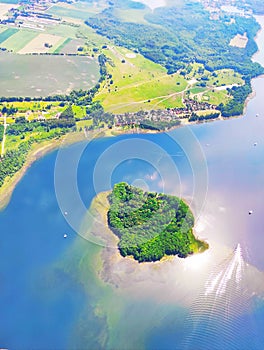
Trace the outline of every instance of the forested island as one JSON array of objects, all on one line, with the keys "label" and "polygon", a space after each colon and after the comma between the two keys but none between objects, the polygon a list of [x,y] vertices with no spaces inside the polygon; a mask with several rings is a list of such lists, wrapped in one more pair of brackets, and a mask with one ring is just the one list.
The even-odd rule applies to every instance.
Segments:
[{"label": "forested island", "polygon": [[[258,49],[254,39],[260,27],[250,10],[262,9],[260,0],[250,0],[247,6],[242,2],[235,1],[236,6],[243,9],[242,14],[224,12],[220,6],[229,4],[227,0],[221,0],[212,7],[205,1],[182,0],[178,2],[168,2],[167,6],[153,9],[139,2],[128,0],[103,0],[98,2],[98,14],[92,15],[88,10],[84,14],[78,12],[82,20],[79,24],[67,17],[67,21],[56,21],[56,25],[48,23],[44,30],[46,41],[38,48],[34,46],[36,33],[30,29],[21,28],[16,18],[17,10],[27,14],[23,20],[35,15],[32,11],[34,0],[28,5],[23,4],[18,10],[10,8],[8,20],[0,23],[0,54],[8,50],[10,55],[25,52],[20,50],[27,48],[26,42],[31,43],[36,51],[27,54],[28,59],[34,55],[41,55],[49,57],[53,55],[87,56],[98,62],[98,72],[89,89],[75,89],[43,96],[19,95],[0,96],[0,206],[3,207],[2,197],[6,195],[6,189],[14,185],[13,177],[30,164],[30,155],[49,143],[48,150],[52,149],[62,140],[71,138],[74,142],[98,135],[115,135],[126,132],[160,132],[191,123],[197,123],[243,115],[246,100],[252,91],[251,79],[264,73],[264,68],[251,60],[252,56]],[[65,34],[56,45],[50,46],[49,41],[54,37],[49,34],[52,28],[52,34],[66,30]],[[17,34],[23,38],[20,48],[17,40],[13,40]],[[42,12],[50,19],[48,8]],[[86,2],[87,10],[94,2]],[[245,45],[241,47],[241,39]]]},{"label": "forested island", "polygon": [[122,256],[133,256],[138,262],[148,262],[160,260],[166,255],[175,255],[184,258],[191,254],[205,251],[209,246],[206,242],[196,239],[193,233],[194,217],[188,205],[182,200],[174,196],[160,193],[146,192],[139,188],[135,187],[123,182],[115,185],[112,192],[108,197],[110,207],[107,215],[109,228],[119,237],[118,248]]}]

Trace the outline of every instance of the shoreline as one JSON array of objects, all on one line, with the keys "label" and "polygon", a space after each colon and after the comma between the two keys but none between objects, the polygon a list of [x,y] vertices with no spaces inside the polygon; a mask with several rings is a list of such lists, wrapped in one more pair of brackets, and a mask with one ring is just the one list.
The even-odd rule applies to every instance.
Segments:
[{"label": "shoreline", "polygon": [[[107,197],[112,192],[111,190],[98,193],[93,199],[89,207],[88,212],[87,222],[91,223],[90,219],[92,218],[93,222],[92,227],[88,229],[88,237],[86,232],[81,234],[84,238],[89,239],[89,232],[93,238],[100,241],[102,239],[105,243],[101,245],[108,251],[110,247],[110,249],[115,251],[115,253],[111,252],[111,254],[114,254],[118,260],[128,260],[139,265],[150,264],[158,265],[160,263],[177,258],[181,261],[194,256],[198,256],[204,253],[209,250],[210,246],[207,240],[199,237],[198,236],[194,228],[192,228],[193,232],[194,238],[208,245],[206,249],[202,251],[197,251],[193,253],[188,255],[184,258],[180,258],[177,254],[165,255],[159,260],[155,261],[148,261],[138,262],[133,256],[129,256],[123,257],[120,253],[118,247],[119,238],[109,227],[107,220],[107,213],[110,207],[110,204]],[[185,203],[189,206],[186,200],[179,198]]]},{"label": "shoreline", "polygon": [[77,142],[87,141],[94,138],[115,137],[123,135],[140,134],[154,134],[166,132],[169,132],[175,129],[189,125],[198,124],[197,122],[185,122],[166,131],[156,130],[146,130],[140,129],[140,132],[136,132],[131,129],[126,130],[117,128],[109,129],[98,129],[91,131],[89,131],[87,136],[84,132],[74,132],[64,135],[58,139],[53,139],[39,143],[33,144],[31,149],[28,154],[25,162],[21,169],[15,174],[11,178],[9,177],[0,188],[0,211],[4,210],[9,203],[11,199],[14,190],[16,186],[20,181],[34,162],[47,154],[59,149],[61,147],[66,147],[72,144],[79,143]]},{"label": "shoreline", "polygon": [[[215,119],[189,122],[188,120],[181,120],[181,124],[173,127],[167,130],[148,130],[138,129],[134,130],[130,129],[125,130],[117,128],[109,129],[105,129],[89,131],[87,136],[84,132],[75,132],[64,135],[58,139],[56,139],[45,141],[39,144],[33,144],[32,148],[29,152],[25,163],[19,171],[13,176],[5,181],[2,187],[0,187],[0,211],[5,209],[11,199],[14,190],[16,186],[34,162],[49,153],[63,147],[92,138],[113,137],[132,134],[153,134],[169,132],[182,127],[190,126],[219,121],[225,121],[237,118],[241,118],[245,116],[248,104],[256,95],[256,91],[252,90],[251,94],[246,98],[242,115],[225,118],[221,116]],[[260,25],[261,27],[255,37],[255,43],[258,38],[260,33],[264,28],[254,15],[256,20]],[[251,80],[251,86],[254,79],[264,78],[264,74]],[[259,47],[258,50],[252,57],[252,61],[259,51]],[[262,16],[257,16],[263,18],[263,24],[264,22],[264,15]]]},{"label": "shoreline", "polygon": [[[86,136],[84,132],[74,132],[64,135],[58,139],[54,139],[43,142],[39,144],[36,143],[32,145],[32,149],[28,153],[26,161],[20,170],[14,175],[6,180],[0,189],[0,212],[4,210],[10,202],[13,192],[20,181],[34,162],[46,155],[62,147],[66,147],[72,144],[84,141],[87,141],[93,138],[115,137],[123,135],[129,135],[136,134],[140,135],[147,134],[156,134],[170,132],[179,128],[197,125],[219,121],[226,121],[230,119],[239,118],[243,117],[245,113],[241,114],[243,115],[225,118],[221,117],[215,119],[190,122],[187,120],[178,125],[166,130],[146,130],[141,129],[138,131],[131,129],[126,129],[128,130],[118,128],[108,129],[99,129],[91,131]],[[248,103],[255,95],[255,91],[253,91],[246,100],[244,109],[246,109]]]},{"label": "shoreline", "polygon": [[[143,299],[147,298],[161,302],[165,302],[171,304],[180,303],[185,306],[190,307],[197,299],[197,295],[192,292],[195,289],[204,295],[206,286],[209,282],[208,277],[215,270],[218,265],[224,261],[233,259],[235,252],[232,248],[212,240],[210,242],[210,248],[201,254],[193,254],[183,259],[176,256],[164,256],[161,260],[153,262],[144,262],[140,263],[132,257],[122,257],[117,247],[118,238],[109,228],[106,221],[107,205],[107,197],[109,190],[101,193],[94,197],[87,213],[89,213],[82,224],[83,233],[82,237],[91,242],[98,244],[101,247],[97,254],[100,262],[96,271],[97,278],[103,283],[118,292],[120,296],[125,295],[129,295],[132,299],[137,298]],[[251,265],[247,264],[247,276],[255,276],[255,281],[261,280],[264,273]],[[254,282],[251,277],[250,282],[255,293],[262,293],[264,289],[264,283],[260,285]]]}]

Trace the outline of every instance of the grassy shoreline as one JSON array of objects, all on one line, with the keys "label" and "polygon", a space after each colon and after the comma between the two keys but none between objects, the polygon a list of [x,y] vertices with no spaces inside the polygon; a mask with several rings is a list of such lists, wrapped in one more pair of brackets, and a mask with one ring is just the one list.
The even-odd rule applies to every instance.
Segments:
[{"label": "grassy shoreline", "polygon": [[[198,124],[212,122],[219,120],[226,120],[230,119],[221,117],[216,119],[190,122],[188,120],[184,120],[181,124],[173,127],[166,131],[141,129],[137,132],[130,129],[123,129],[119,128],[94,130],[89,132],[87,137],[84,132],[74,132],[61,136],[63,137],[42,142],[39,144],[35,143],[29,152],[25,163],[19,171],[13,176],[7,179],[4,184],[0,188],[0,211],[2,211],[8,204],[12,196],[14,190],[16,186],[33,163],[37,160],[51,152],[62,147],[68,146],[75,143],[95,138],[114,137],[126,134],[154,134],[166,132],[169,132],[175,129]],[[255,96],[254,90],[247,99],[245,105],[245,110],[249,101]],[[244,114],[236,117],[234,118],[241,118]]]}]

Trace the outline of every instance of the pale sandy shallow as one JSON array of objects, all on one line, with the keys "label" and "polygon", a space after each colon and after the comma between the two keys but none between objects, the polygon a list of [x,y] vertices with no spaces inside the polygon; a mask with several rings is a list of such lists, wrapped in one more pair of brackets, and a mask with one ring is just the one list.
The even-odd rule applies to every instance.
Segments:
[{"label": "pale sandy shallow", "polygon": [[[252,297],[256,295],[262,297],[264,293],[264,273],[245,262],[238,249],[234,250],[218,242],[209,239],[210,248],[206,252],[183,259],[176,257],[168,257],[159,262],[138,264],[134,259],[121,257],[117,248],[118,238],[107,228],[106,215],[108,206],[107,193],[103,193],[95,198],[89,211],[82,224],[80,232],[83,237],[102,246],[101,256],[102,262],[102,268],[99,276],[101,280],[112,285],[118,292],[136,299],[150,298],[156,300],[156,302],[178,304],[190,307],[199,301],[218,296],[219,300],[227,300],[231,303],[235,302],[237,312],[242,312],[244,307],[248,306]],[[199,238],[203,238],[206,232],[199,231]]]}]

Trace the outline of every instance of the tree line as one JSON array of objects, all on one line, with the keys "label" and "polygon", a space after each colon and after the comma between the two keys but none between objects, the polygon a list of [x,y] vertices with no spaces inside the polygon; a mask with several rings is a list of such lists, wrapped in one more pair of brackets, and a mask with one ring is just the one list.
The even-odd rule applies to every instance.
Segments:
[{"label": "tree line", "polygon": [[127,256],[132,255],[138,262],[159,260],[165,255],[177,255],[180,257],[185,257],[194,252],[194,247],[200,247],[207,248],[206,243],[196,240],[193,234],[192,229],[194,222],[194,218],[188,206],[180,199],[174,196],[162,194],[147,192],[135,187],[131,186],[126,183],[120,183],[115,185],[112,192],[109,196],[110,208],[108,212],[108,224],[112,231],[118,236],[120,240],[118,244],[119,250],[122,256]]}]

